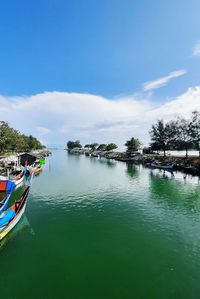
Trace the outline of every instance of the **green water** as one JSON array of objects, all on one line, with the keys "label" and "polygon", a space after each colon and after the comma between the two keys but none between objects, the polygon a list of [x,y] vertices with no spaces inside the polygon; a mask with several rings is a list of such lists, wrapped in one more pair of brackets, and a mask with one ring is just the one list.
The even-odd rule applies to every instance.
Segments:
[{"label": "green water", "polygon": [[8,242],[0,251],[0,289],[2,298],[54,298],[87,299],[165,298],[200,298],[200,187],[198,179],[189,177],[183,179],[183,174],[177,173],[173,176],[169,173],[146,169],[141,166],[128,166],[124,163],[80,156],[69,155],[64,151],[54,151],[52,156],[47,160],[43,173],[34,179],[29,197],[25,216],[10,236]]}]

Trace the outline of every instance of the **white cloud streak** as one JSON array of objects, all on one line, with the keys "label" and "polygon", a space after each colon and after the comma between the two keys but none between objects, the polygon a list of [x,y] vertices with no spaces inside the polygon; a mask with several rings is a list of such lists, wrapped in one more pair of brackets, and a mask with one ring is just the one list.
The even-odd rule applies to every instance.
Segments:
[{"label": "white cloud streak", "polygon": [[194,47],[193,52],[193,56],[200,56],[200,41],[197,41],[196,45]]},{"label": "white cloud streak", "polygon": [[162,77],[158,79],[151,81],[149,81],[143,84],[143,89],[144,91],[148,91],[160,88],[167,85],[169,81],[175,78],[182,76],[188,72],[185,70],[179,70],[177,71],[171,72],[168,76]]},{"label": "white cloud streak", "polygon": [[186,92],[179,96],[164,103],[155,105],[153,101],[136,95],[124,98],[116,99],[108,99],[104,97],[88,94],[60,92],[46,92],[27,97],[14,97],[10,98],[0,97],[0,120],[6,120],[15,128],[26,134],[31,134],[43,140],[43,134],[47,145],[62,144],[64,147],[67,140],[72,139],[78,139],[83,143],[87,143],[95,141],[103,143],[111,142],[115,142],[120,146],[124,144],[127,139],[133,136],[141,139],[144,144],[148,144],[149,138],[149,130],[152,124],[158,119],[163,119],[167,121],[177,116],[182,116],[187,117],[195,109],[200,110],[200,86],[189,88]]},{"label": "white cloud streak", "polygon": [[44,135],[48,134],[52,131],[48,128],[42,127],[37,127],[37,130],[39,134]]}]

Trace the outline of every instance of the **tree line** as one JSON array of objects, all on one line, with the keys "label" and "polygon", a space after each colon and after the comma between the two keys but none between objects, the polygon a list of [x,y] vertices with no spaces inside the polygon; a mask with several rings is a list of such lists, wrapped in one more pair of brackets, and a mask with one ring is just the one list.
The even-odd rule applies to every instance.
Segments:
[{"label": "tree line", "polygon": [[149,131],[151,140],[150,147],[153,150],[159,150],[163,151],[165,156],[167,150],[185,150],[187,158],[188,154],[188,150],[198,150],[200,156],[200,112],[194,111],[191,115],[189,119],[183,118],[179,118],[170,121],[166,123],[162,120],[158,120],[156,124],[152,125],[150,132]]},{"label": "tree line", "polygon": [[[188,151],[192,149],[194,150],[198,150],[200,155],[200,111],[193,111],[189,119],[184,118],[180,118],[180,117],[165,123],[163,120],[159,120],[154,124],[152,126],[149,132],[150,136],[150,145],[149,147],[150,151],[163,151],[165,156],[167,150],[185,150],[186,154],[186,158],[188,155]],[[93,150],[109,151],[112,150],[117,149],[117,145],[113,143],[105,144],[91,143],[93,144],[87,144],[83,147]],[[127,153],[136,152],[140,149],[142,144],[138,138],[131,137],[131,139],[126,141],[125,145],[127,148]],[[83,148],[79,141],[67,141],[67,149],[79,148]]]},{"label": "tree line", "polygon": [[0,153],[11,152],[16,152],[27,151],[36,149],[40,149],[44,148],[44,147],[39,140],[31,135],[27,136],[23,134],[22,134],[17,130],[9,126],[8,122],[2,121],[0,121]]},{"label": "tree line", "polygon": [[[87,144],[83,147],[92,151],[98,150],[96,151],[110,151],[116,149],[117,149],[118,146],[114,143],[104,144],[99,144],[95,142],[94,143],[88,144]],[[82,146],[79,140],[75,141],[68,141],[67,143],[67,147],[70,151],[71,150],[74,148],[80,148],[81,150]]]}]

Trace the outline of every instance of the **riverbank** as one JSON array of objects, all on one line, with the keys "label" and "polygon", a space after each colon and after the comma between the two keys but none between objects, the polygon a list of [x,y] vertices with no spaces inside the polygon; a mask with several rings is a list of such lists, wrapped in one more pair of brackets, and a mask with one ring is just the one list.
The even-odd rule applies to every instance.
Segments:
[{"label": "riverbank", "polygon": [[200,176],[200,157],[196,156],[190,156],[188,157],[172,155],[164,156],[166,157],[156,154],[148,154],[134,153],[126,152],[104,151],[90,151],[92,150],[74,148],[73,150],[68,150],[68,153],[81,155],[82,154],[95,158],[102,158],[111,159],[131,164],[141,164],[147,167],[151,167],[153,163],[154,164],[174,164],[173,170],[181,171],[187,174],[191,174],[193,175]]},{"label": "riverbank", "polygon": [[9,172],[9,174],[11,174],[21,167],[21,157],[26,154],[27,155],[34,158],[35,162],[39,161],[39,159],[49,156],[51,153],[48,149],[44,148],[45,149],[36,150],[24,153],[11,153],[11,152],[0,155],[0,175],[3,176],[7,176]]}]

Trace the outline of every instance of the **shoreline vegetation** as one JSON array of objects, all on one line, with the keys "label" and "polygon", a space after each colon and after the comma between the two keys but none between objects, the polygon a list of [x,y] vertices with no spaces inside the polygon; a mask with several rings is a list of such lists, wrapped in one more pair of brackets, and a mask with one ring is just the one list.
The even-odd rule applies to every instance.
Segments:
[{"label": "shoreline vegetation", "polygon": [[45,146],[41,144],[41,142],[36,138],[31,135],[28,136],[24,134],[22,134],[17,130],[9,126],[8,122],[2,121],[0,121],[0,155],[2,155],[8,153],[27,151],[43,149],[45,148]]},{"label": "shoreline vegetation", "polygon": [[[166,123],[162,120],[158,120],[157,123],[153,124],[149,132],[150,136],[150,142],[149,147],[142,147],[142,144],[139,139],[133,137],[124,144],[127,149],[123,152],[114,151],[118,148],[116,144],[112,143],[106,144],[99,144],[95,142],[90,144],[87,144],[83,147],[79,141],[68,141],[66,145],[67,151],[72,154],[84,154],[87,156],[111,159],[128,163],[137,164],[142,164],[147,167],[162,168],[162,165],[173,165],[173,170],[178,170],[190,174],[200,176],[200,111],[193,111],[189,119],[179,118]],[[167,155],[167,151],[183,151],[184,149],[186,157],[174,155]],[[189,156],[188,153],[191,150],[197,150],[199,154],[198,156]],[[163,155],[159,154],[163,151]]]},{"label": "shoreline vegetation", "polygon": [[50,154],[50,151],[36,138],[31,135],[27,136],[12,128],[8,123],[4,121],[0,121],[0,175],[2,176],[7,175],[7,170],[11,175],[20,165],[20,155],[23,153],[27,153],[36,157],[44,157]]}]

